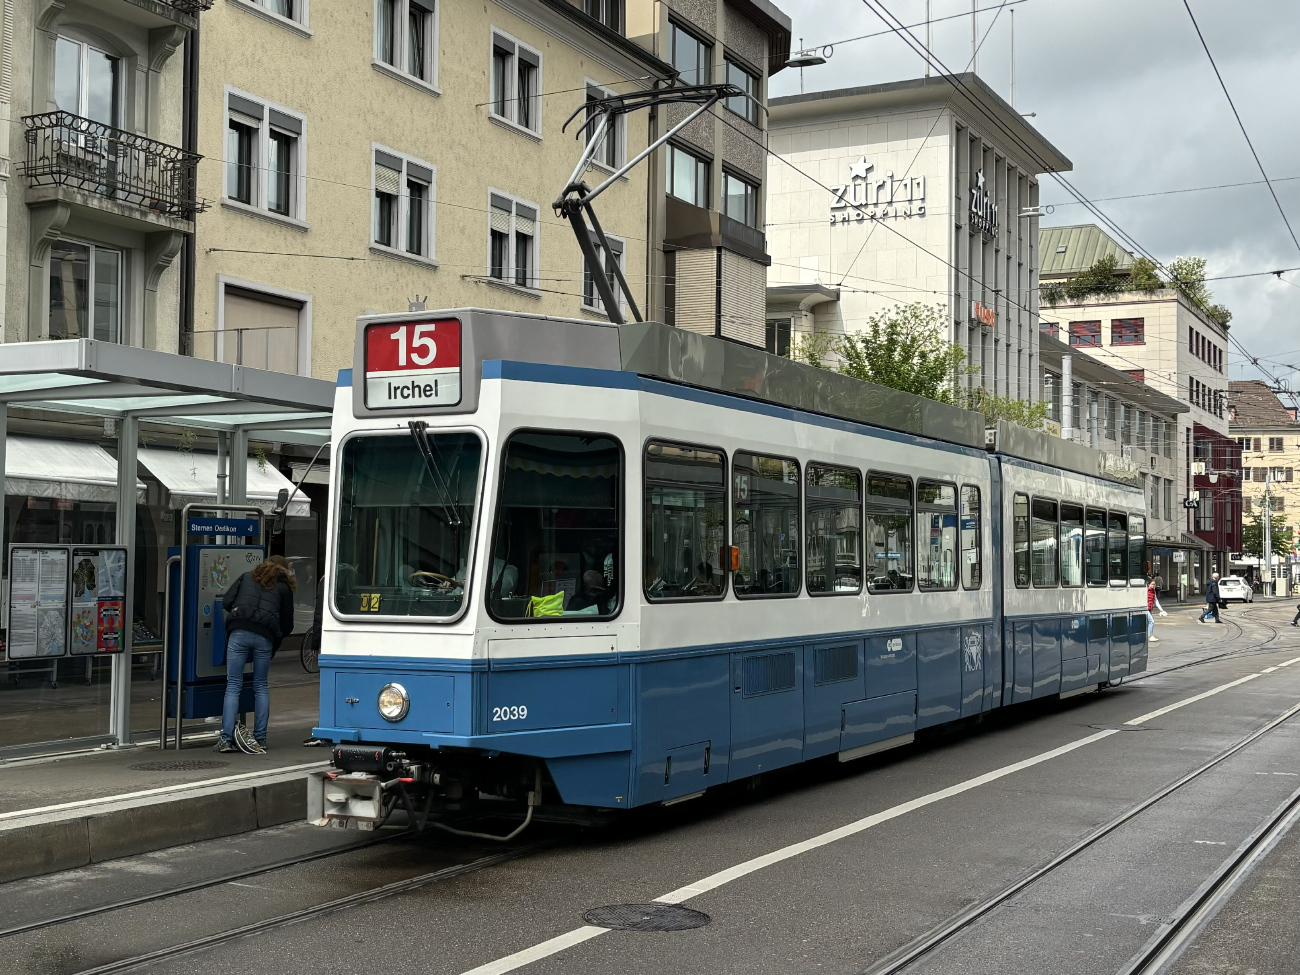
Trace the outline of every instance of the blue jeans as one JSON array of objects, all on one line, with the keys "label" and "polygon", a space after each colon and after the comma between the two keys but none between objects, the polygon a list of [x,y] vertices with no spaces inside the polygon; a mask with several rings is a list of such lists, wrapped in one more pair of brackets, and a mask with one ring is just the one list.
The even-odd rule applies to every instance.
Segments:
[{"label": "blue jeans", "polygon": [[1149,609],[1146,613],[1148,619],[1147,630],[1148,641],[1153,636],[1155,621],[1154,616]]},{"label": "blue jeans", "polygon": [[260,741],[266,738],[269,719],[269,698],[268,677],[273,645],[268,637],[240,628],[229,635],[227,646],[227,685],[224,699],[221,732],[222,739],[233,739],[246,665],[251,655],[254,667],[253,680],[255,711],[254,737]]}]

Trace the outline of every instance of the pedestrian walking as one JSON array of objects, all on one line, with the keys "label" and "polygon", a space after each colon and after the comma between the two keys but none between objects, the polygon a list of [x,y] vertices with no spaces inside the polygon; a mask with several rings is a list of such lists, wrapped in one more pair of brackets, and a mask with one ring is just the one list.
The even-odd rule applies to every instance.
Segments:
[{"label": "pedestrian walking", "polygon": [[1148,581],[1147,590],[1147,610],[1148,624],[1147,628],[1148,642],[1160,642],[1154,635],[1154,629],[1155,621],[1153,612],[1159,612],[1161,617],[1167,617],[1167,613],[1159,602],[1156,589],[1157,581],[1155,577],[1150,577]]},{"label": "pedestrian walking", "polygon": [[1206,623],[1211,617],[1215,623],[1223,623],[1219,616],[1219,573],[1214,572],[1206,588],[1206,609],[1198,619],[1198,623]]},{"label": "pedestrian walking", "polygon": [[1297,605],[1297,612],[1290,625],[1294,627],[1300,627],[1300,605]]},{"label": "pedestrian walking", "polygon": [[[294,617],[293,595],[297,584],[292,569],[285,558],[276,554],[240,576],[223,596],[227,637],[227,684],[223,706],[221,737],[214,750],[221,752],[243,751],[249,754],[260,754],[266,751],[270,704],[268,676],[271,659],[284,637],[292,633]],[[253,663],[254,729],[251,740],[243,726],[236,727],[245,668],[250,659]]]}]

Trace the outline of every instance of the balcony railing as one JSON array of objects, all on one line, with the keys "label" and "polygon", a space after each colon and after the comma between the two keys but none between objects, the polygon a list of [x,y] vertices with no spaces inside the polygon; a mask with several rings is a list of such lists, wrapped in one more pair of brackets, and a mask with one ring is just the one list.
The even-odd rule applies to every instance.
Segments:
[{"label": "balcony railing", "polygon": [[214,0],[160,0],[166,5],[186,14],[197,14],[203,11],[209,10],[213,6]]},{"label": "balcony railing", "polygon": [[294,375],[298,374],[298,328],[294,326],[255,326],[242,328],[228,328],[193,333],[189,352],[193,357]]},{"label": "balcony railing", "polygon": [[191,220],[196,213],[207,209],[209,203],[195,199],[198,154],[66,112],[60,111],[24,117],[27,154],[23,174],[32,186],[65,186],[170,217]]}]

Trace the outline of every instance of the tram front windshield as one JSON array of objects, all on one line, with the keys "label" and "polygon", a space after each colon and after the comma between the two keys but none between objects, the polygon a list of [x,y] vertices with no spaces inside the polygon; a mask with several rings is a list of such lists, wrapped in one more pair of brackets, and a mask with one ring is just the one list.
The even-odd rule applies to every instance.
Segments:
[{"label": "tram front windshield", "polygon": [[396,435],[360,436],[347,440],[342,449],[334,603],[341,613],[362,616],[448,617],[458,613],[464,602],[482,450],[480,439],[469,433],[415,432]]}]

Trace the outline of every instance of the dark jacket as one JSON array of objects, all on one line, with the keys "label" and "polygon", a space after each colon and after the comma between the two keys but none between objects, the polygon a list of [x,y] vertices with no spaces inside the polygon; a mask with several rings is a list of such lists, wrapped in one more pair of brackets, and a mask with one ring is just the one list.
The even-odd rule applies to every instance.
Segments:
[{"label": "dark jacket", "polygon": [[273,649],[278,649],[282,639],[292,633],[294,620],[293,592],[283,578],[277,579],[275,586],[268,590],[253,579],[251,571],[242,574],[222,597],[227,635],[242,629],[264,636],[271,640]]},{"label": "dark jacket", "polygon": [[1219,592],[1219,583],[1215,580],[1210,580],[1207,585],[1206,590],[1206,599],[1207,603],[1218,603],[1220,599]]}]

